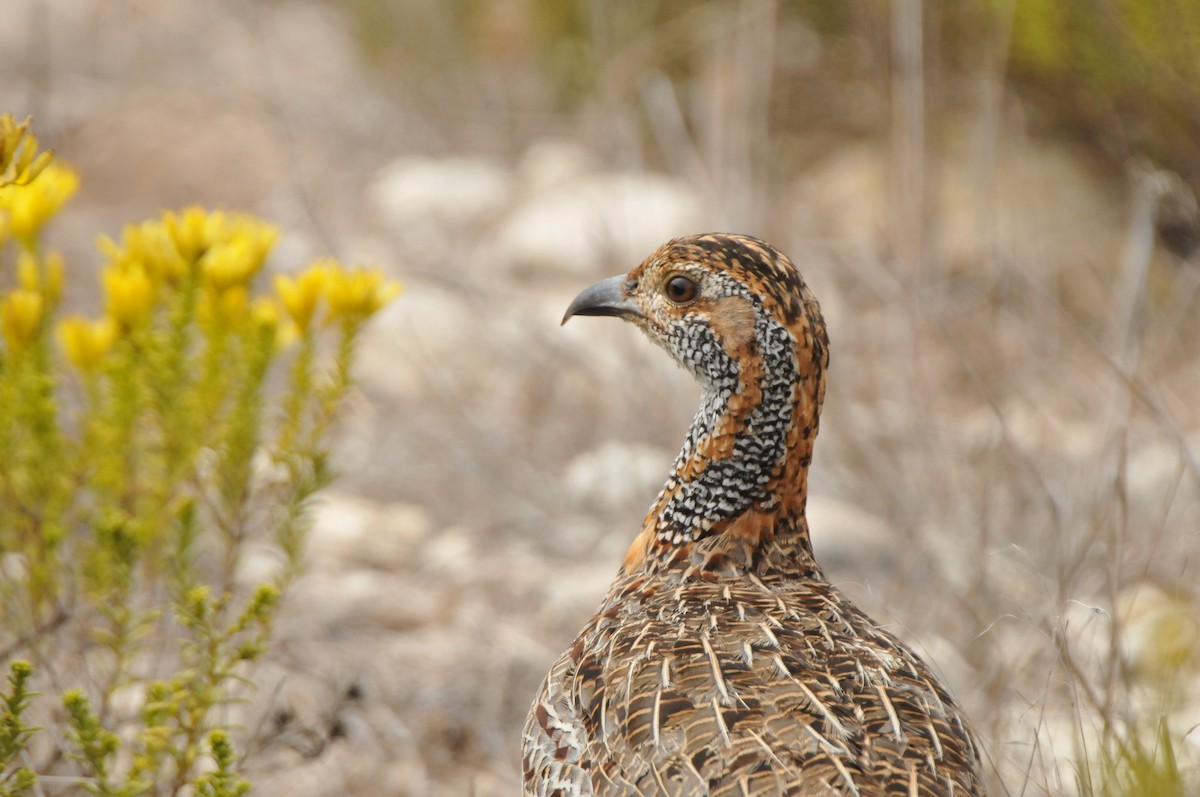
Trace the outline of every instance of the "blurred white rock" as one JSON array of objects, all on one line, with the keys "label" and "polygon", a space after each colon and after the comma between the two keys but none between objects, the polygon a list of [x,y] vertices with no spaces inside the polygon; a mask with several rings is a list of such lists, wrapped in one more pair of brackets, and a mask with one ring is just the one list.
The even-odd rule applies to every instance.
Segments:
[{"label": "blurred white rock", "polygon": [[404,157],[393,161],[382,168],[367,190],[371,203],[385,221],[400,228],[434,222],[459,227],[477,221],[496,212],[509,200],[513,180],[509,170],[489,160],[475,157]]},{"label": "blurred white rock", "polygon": [[373,319],[363,332],[363,341],[358,351],[357,376],[363,384],[386,393],[394,399],[414,399],[428,390],[426,371],[435,365],[464,379],[486,371],[489,349],[479,343],[479,313],[462,293],[432,281],[413,277],[405,279],[405,293]]},{"label": "blurred white rock", "polygon": [[514,271],[591,276],[606,270],[625,270],[637,264],[664,241],[677,236],[697,232],[701,222],[701,203],[696,191],[683,182],[663,175],[639,173],[594,173],[575,176],[529,198],[513,212],[501,226],[495,248],[501,262]]},{"label": "blurred white rock", "polygon": [[317,569],[342,568],[348,564],[383,569],[393,569],[411,562],[415,550],[431,537],[433,523],[426,511],[417,505],[397,502],[383,503],[337,492],[325,492],[317,505],[308,547],[309,557]]},{"label": "blurred white rock", "polygon": [[670,471],[672,455],[664,449],[640,443],[609,441],[596,448],[578,455],[568,464],[564,478],[564,484],[569,493],[580,503],[591,508],[607,511],[618,511],[634,501],[649,504]]},{"label": "blurred white rock", "polygon": [[447,581],[462,583],[473,580],[483,554],[473,536],[467,528],[455,527],[441,530],[421,552],[420,567],[423,572],[444,576]]},{"label": "blurred white rock", "polygon": [[1129,496],[1152,510],[1162,511],[1173,503],[1184,506],[1198,499],[1195,481],[1183,477],[1188,466],[1185,460],[1185,450],[1200,451],[1200,435],[1178,440],[1150,440],[1132,447],[1125,475]]},{"label": "blurred white rock", "polygon": [[815,555],[831,580],[845,587],[848,583],[860,584],[865,591],[871,582],[887,578],[897,563],[897,547],[901,542],[900,536],[885,519],[840,499],[818,494],[810,494],[806,510]]},{"label": "blurred white rock", "polygon": [[266,540],[251,540],[243,544],[243,552],[236,571],[235,577],[238,584],[244,587],[251,587],[275,581],[285,569],[285,557],[274,542]]},{"label": "blurred white rock", "polygon": [[567,181],[596,170],[599,165],[594,155],[587,149],[573,142],[562,139],[542,139],[533,143],[522,156],[517,169],[522,191],[528,195],[545,192]]},{"label": "blurred white rock", "polygon": [[586,619],[588,615],[602,600],[612,582],[621,561],[615,557],[562,568],[557,572],[543,575],[543,594],[538,603],[538,610],[544,617],[546,623],[570,625]]}]

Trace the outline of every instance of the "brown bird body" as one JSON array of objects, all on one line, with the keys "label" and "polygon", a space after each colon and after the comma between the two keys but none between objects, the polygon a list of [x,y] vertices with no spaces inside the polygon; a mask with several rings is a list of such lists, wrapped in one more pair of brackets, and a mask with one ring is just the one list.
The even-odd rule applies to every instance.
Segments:
[{"label": "brown bird body", "polygon": [[631,321],[697,377],[703,388],[701,405],[667,482],[651,508],[603,604],[551,669],[531,707],[523,742],[524,790],[529,797],[606,797],[644,795],[683,797],[984,795],[978,747],[957,704],[924,661],[867,617],[826,580],[812,555],[805,512],[807,479],[823,396],[829,344],[819,306],[791,262],[768,244],[745,236],[711,234],[670,241],[629,274],[603,281],[581,293],[566,315],[616,315]]}]

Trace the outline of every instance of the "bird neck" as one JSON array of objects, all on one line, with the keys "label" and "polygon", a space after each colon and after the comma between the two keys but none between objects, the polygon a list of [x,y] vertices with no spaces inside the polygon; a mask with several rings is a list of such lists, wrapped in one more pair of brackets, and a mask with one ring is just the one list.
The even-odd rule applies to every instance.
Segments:
[{"label": "bird neck", "polygon": [[823,381],[823,370],[797,367],[804,353],[788,330],[761,319],[754,337],[699,374],[703,389],[701,403],[667,481],[645,519],[642,531],[625,559],[625,570],[694,567],[707,572],[788,569],[820,574],[812,557],[805,512],[808,470],[817,429]]}]

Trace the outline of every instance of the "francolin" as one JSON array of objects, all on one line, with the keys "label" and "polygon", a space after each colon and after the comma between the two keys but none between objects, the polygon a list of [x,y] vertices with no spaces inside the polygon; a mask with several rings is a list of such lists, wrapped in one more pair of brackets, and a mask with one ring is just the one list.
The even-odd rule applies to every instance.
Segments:
[{"label": "francolin", "polygon": [[616,316],[632,322],[697,378],[703,388],[700,406],[673,467],[604,601],[567,651],[554,663],[531,707],[523,737],[524,794],[539,797],[669,796],[903,797],[984,795],[979,747],[958,704],[928,666],[905,644],[880,627],[827,581],[813,555],[805,513],[807,480],[824,392],[830,347],[819,306],[790,259],[765,242],[741,235],[709,234],[671,240],[628,274],[609,278],[582,291],[564,315]]}]

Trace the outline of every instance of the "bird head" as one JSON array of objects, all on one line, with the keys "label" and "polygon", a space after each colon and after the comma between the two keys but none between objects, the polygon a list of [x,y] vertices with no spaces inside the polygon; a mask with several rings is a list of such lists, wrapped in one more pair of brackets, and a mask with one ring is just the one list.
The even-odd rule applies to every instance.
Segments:
[{"label": "bird head", "polygon": [[[700,407],[669,478],[647,516],[642,535],[625,560],[628,571],[649,560],[701,556],[707,562],[725,561],[733,548],[756,550],[771,543],[783,528],[794,538],[807,537],[804,515],[808,470],[824,392],[824,373],[828,363],[828,341],[819,306],[791,261],[772,246],[752,237],[727,234],[707,234],[671,240],[629,272],[589,286],[570,305],[563,320],[579,315],[614,316],[630,321],[697,378],[704,390]],[[796,544],[807,551],[806,538]]]},{"label": "bird head", "polygon": [[790,362],[799,381],[807,383],[817,399],[828,359],[828,341],[819,306],[791,261],[774,247],[758,239],[734,234],[705,234],[675,239],[665,244],[630,272],[600,281],[581,292],[568,307],[562,323],[574,316],[616,316],[636,324],[652,341],[667,350],[681,366],[693,373],[707,391],[730,389],[730,379],[762,367],[764,355],[773,365]]}]

